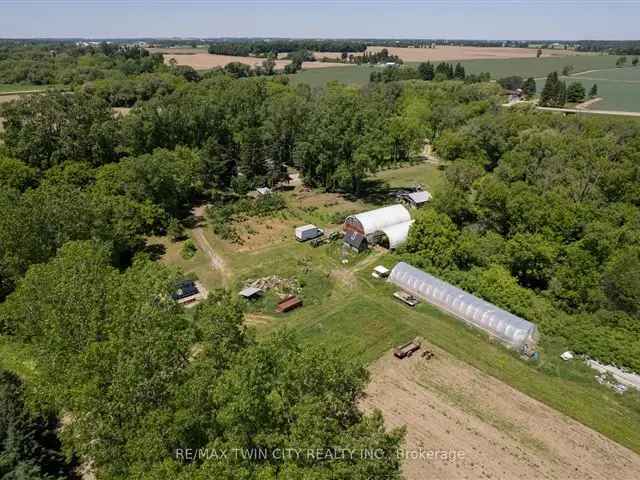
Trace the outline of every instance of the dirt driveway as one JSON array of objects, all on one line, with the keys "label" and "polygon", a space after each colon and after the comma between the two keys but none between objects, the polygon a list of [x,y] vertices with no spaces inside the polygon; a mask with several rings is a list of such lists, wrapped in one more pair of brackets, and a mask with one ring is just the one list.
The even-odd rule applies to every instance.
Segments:
[{"label": "dirt driveway", "polygon": [[544,479],[583,480],[611,478],[629,480],[640,478],[640,456],[606,438],[600,434],[432,346],[426,346],[436,353],[435,359],[427,361],[416,355],[412,358],[399,361],[389,352],[371,367],[372,379],[361,407],[367,412],[377,407],[383,412],[387,427],[407,426],[405,449],[409,458],[404,462],[403,471],[408,480],[445,479]]},{"label": "dirt driveway", "polygon": [[211,266],[214,269],[219,271],[222,275],[225,286],[228,282],[231,275],[223,258],[216,253],[205,236],[203,228],[201,224],[204,220],[206,211],[206,205],[205,205],[194,208],[193,213],[199,224],[191,231],[194,240],[198,248],[205,252],[205,254],[209,257]]}]

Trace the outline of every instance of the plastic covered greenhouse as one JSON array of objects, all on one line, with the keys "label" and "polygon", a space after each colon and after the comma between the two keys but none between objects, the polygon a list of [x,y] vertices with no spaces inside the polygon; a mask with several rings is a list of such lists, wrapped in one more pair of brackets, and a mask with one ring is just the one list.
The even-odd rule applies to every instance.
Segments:
[{"label": "plastic covered greenhouse", "polygon": [[487,302],[404,262],[400,262],[392,270],[389,277],[390,282],[419,298],[448,312],[467,323],[479,328],[509,345],[516,348],[522,348],[525,344],[532,346],[537,340],[538,334],[536,325]]}]

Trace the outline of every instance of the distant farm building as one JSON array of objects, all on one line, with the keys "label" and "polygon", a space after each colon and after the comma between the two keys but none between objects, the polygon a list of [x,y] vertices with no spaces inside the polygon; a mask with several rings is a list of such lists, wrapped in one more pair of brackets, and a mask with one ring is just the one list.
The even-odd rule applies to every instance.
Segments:
[{"label": "distant farm building", "polygon": [[427,204],[432,198],[431,194],[426,191],[416,191],[414,192],[402,192],[398,194],[398,198],[406,205],[412,208],[419,208]]},{"label": "distant farm building", "polygon": [[394,249],[406,242],[412,221],[410,214],[405,206],[398,204],[346,217],[344,225],[345,236],[344,240],[349,246],[360,251],[369,245],[380,244],[390,249]]},{"label": "distant farm building", "polygon": [[259,187],[254,190],[247,193],[247,196],[255,199],[258,198],[268,195],[272,193],[271,189],[267,187]]},{"label": "distant farm building", "polygon": [[497,338],[507,345],[520,350],[531,350],[537,342],[538,334],[536,325],[437,278],[406,263],[400,262],[393,268],[389,277],[389,282],[420,299],[442,309],[468,324],[483,330],[492,336]]}]

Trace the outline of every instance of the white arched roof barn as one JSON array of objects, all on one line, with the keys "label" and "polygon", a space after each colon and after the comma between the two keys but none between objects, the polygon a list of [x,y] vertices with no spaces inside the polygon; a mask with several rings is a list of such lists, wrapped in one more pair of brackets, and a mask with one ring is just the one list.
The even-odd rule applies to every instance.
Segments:
[{"label": "white arched roof barn", "polygon": [[365,212],[347,217],[345,221],[345,228],[351,227],[359,233],[366,236],[371,235],[383,230],[388,227],[398,224],[411,221],[411,217],[409,211],[403,205],[398,204]]},{"label": "white arched roof barn", "polygon": [[538,334],[536,325],[437,278],[401,261],[392,270],[389,277],[390,282],[423,300],[444,310],[469,324],[481,329],[512,347],[519,348],[527,344],[532,345],[536,343]]},{"label": "white arched roof barn", "polygon": [[350,233],[354,232],[365,237],[369,243],[374,241],[376,236],[383,235],[387,239],[389,248],[393,249],[405,242],[406,242],[412,221],[409,211],[401,204],[394,205],[350,216],[346,218],[344,226],[345,232]]}]

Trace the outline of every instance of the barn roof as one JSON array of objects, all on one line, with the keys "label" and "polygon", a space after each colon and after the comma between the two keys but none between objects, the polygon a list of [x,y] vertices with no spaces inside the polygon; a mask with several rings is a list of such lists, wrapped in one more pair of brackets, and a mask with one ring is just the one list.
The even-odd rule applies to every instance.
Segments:
[{"label": "barn roof", "polygon": [[400,223],[386,227],[381,230],[386,236],[388,240],[390,249],[394,249],[406,242],[411,224],[414,223],[411,221]]},{"label": "barn roof", "polygon": [[358,220],[362,226],[365,235],[373,234],[379,231],[383,231],[387,228],[397,224],[411,221],[411,217],[409,211],[401,204],[394,205],[354,215],[352,217]]}]

